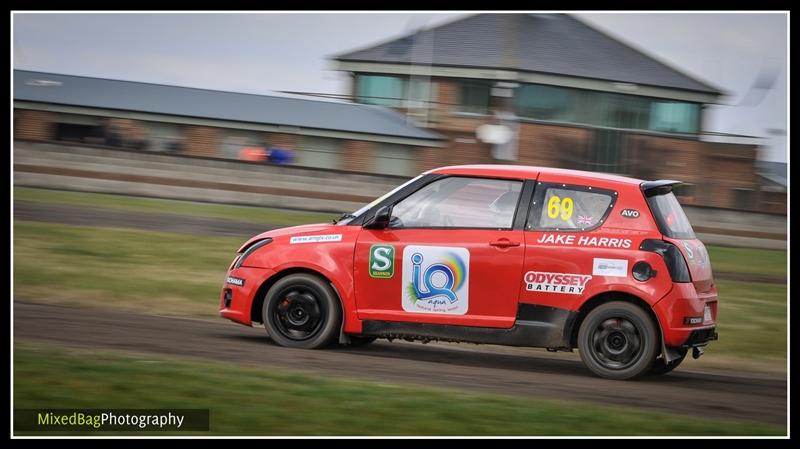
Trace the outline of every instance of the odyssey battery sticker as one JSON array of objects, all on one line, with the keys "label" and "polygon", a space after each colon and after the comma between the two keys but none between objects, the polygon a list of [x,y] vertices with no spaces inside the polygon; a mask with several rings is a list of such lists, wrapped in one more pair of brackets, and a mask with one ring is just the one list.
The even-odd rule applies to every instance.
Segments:
[{"label": "odyssey battery sticker", "polygon": [[589,275],[566,273],[558,273],[546,272],[530,271],[525,274],[524,279],[527,291],[556,293],[563,294],[573,294],[578,295],[583,293],[586,285],[593,276]]}]

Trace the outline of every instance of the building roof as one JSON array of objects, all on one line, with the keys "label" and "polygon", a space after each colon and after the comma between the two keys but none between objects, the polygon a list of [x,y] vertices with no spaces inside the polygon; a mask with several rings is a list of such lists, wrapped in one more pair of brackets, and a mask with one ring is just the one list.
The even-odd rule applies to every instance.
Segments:
[{"label": "building roof", "polygon": [[759,175],[775,184],[780,185],[784,187],[788,187],[788,174],[787,176],[788,168],[787,170],[788,164],[783,162],[767,161],[757,161],[756,171]]},{"label": "building roof", "polygon": [[440,174],[489,176],[510,177],[521,179],[537,179],[540,174],[553,175],[559,175],[565,178],[592,179],[628,185],[639,185],[644,181],[639,179],[610,174],[578,170],[536,166],[511,165],[493,164],[477,164],[473,165],[461,165],[441,167],[429,171],[428,173]]},{"label": "building roof", "polygon": [[437,66],[489,68],[551,74],[654,86],[720,95],[720,90],[694,78],[602,32],[567,14],[478,14],[426,30],[377,45],[336,56],[335,60],[382,63],[409,64],[413,59],[414,64],[431,64]]},{"label": "building roof", "polygon": [[18,70],[14,70],[14,100],[107,109],[142,112],[211,119],[267,124],[419,139],[440,140],[442,136],[409,124],[405,116],[385,107],[352,103],[249,94],[155,84]]}]

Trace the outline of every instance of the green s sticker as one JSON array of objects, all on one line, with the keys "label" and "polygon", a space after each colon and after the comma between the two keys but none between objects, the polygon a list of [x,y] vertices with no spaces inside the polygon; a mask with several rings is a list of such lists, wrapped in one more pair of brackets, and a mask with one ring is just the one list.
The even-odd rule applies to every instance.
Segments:
[{"label": "green s sticker", "polygon": [[374,278],[380,278],[385,279],[392,278],[394,271],[394,264],[395,248],[391,245],[372,245],[370,249],[369,266],[369,275]]}]

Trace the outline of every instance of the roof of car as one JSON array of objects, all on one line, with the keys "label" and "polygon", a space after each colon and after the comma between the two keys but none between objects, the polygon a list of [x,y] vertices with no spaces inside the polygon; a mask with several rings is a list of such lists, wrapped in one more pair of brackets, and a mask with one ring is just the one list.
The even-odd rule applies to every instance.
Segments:
[{"label": "roof of car", "polygon": [[547,167],[512,165],[494,165],[487,164],[483,165],[461,165],[441,167],[429,171],[428,173],[437,174],[451,174],[508,177],[524,179],[537,179],[539,175],[561,175],[567,178],[582,178],[622,184],[639,186],[643,181],[639,179],[604,173]]}]

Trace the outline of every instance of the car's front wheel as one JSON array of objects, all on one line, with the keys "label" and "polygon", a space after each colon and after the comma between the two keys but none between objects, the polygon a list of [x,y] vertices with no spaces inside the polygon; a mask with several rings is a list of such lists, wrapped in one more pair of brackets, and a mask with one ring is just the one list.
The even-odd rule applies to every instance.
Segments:
[{"label": "car's front wheel", "polygon": [[289,275],[277,281],[267,292],[263,306],[263,314],[265,327],[271,339],[281,346],[312,349],[327,346],[335,340],[341,327],[342,315],[338,300],[335,293],[329,284],[321,278],[310,274],[301,273]]},{"label": "car's front wheel", "polygon": [[589,313],[581,324],[578,337],[578,345],[581,358],[589,370],[601,377],[619,380],[631,379],[647,373],[651,368],[657,355],[659,344],[657,327],[648,313],[638,306],[627,302],[616,301],[600,305]]}]

